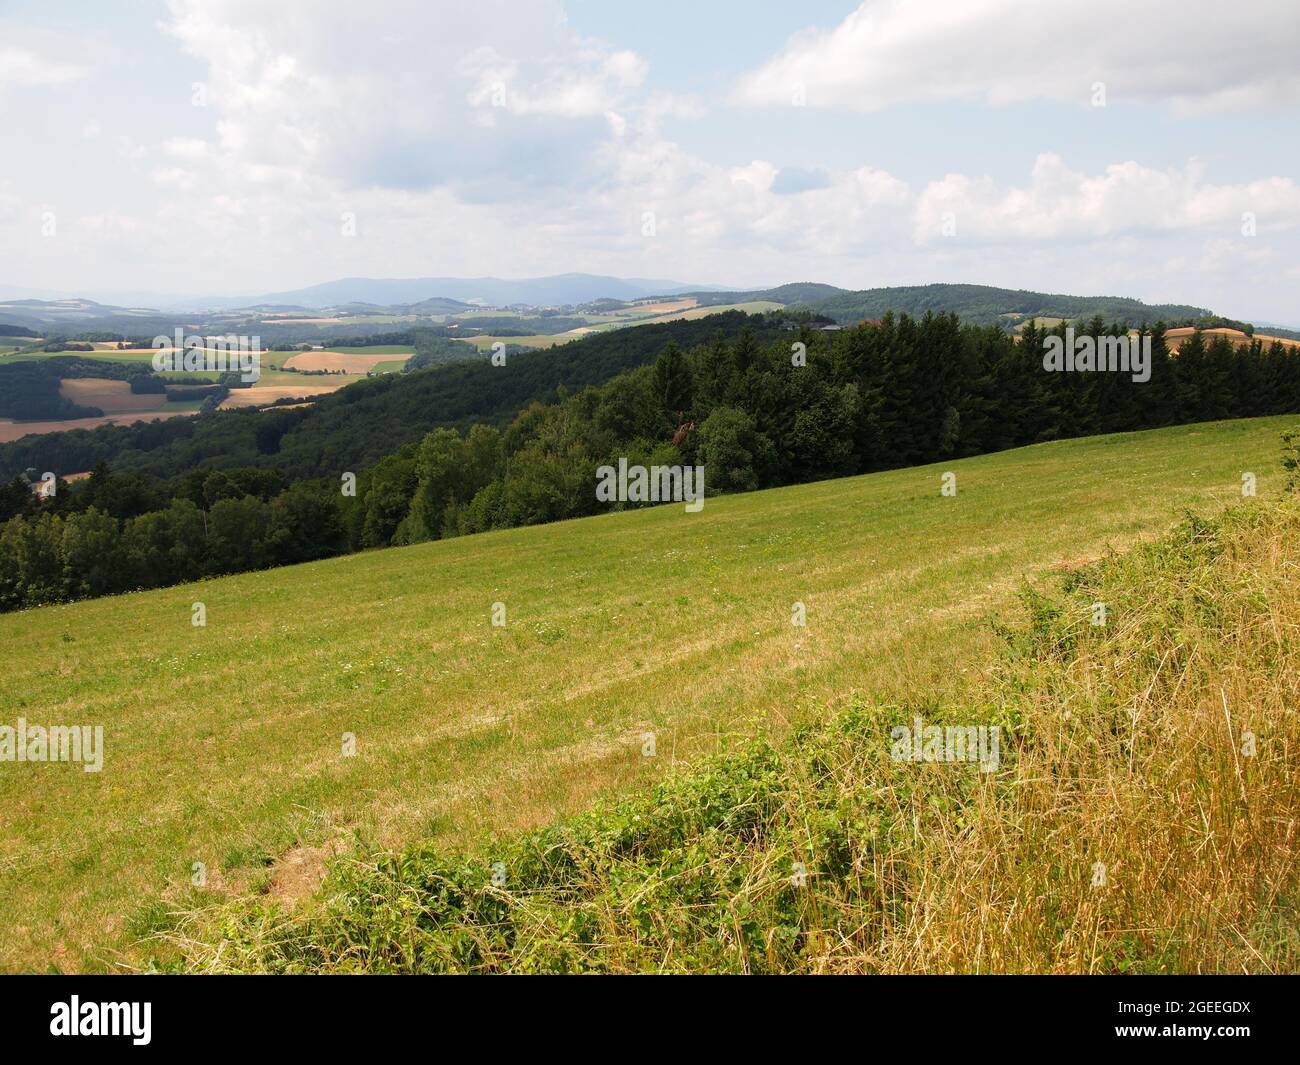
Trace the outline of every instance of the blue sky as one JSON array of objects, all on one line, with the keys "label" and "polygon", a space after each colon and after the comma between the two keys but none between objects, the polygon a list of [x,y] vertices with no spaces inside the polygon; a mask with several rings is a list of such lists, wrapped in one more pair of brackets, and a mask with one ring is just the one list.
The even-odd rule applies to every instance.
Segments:
[{"label": "blue sky", "polygon": [[531,275],[583,271],[743,286],[812,279],[854,287],[934,281],[971,282],[1197,303],[1226,314],[1300,325],[1300,137],[1300,10],[1292,1],[1242,3],[986,0],[947,4],[908,0],[622,4],[591,0],[457,3],[194,0],[117,3],[0,1],[0,118],[11,152],[0,177],[0,294],[56,292],[122,296],[264,293],[344,276]]}]

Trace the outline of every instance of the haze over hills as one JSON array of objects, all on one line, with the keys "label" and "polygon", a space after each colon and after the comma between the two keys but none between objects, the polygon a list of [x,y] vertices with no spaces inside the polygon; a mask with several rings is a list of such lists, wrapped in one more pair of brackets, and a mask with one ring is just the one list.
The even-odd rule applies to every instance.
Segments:
[{"label": "haze over hills", "polygon": [[545,277],[506,279],[492,277],[344,278],[282,292],[233,295],[182,295],[153,292],[111,291],[71,292],[0,285],[0,302],[31,301],[58,302],[75,299],[112,308],[149,308],[162,311],[191,311],[244,309],[271,306],[317,309],[355,304],[386,306],[415,304],[432,299],[450,299],[469,304],[498,307],[519,304],[545,306],[585,303],[600,299],[627,300],[692,291],[724,291],[718,286],[659,279],[627,278],[579,273],[570,273]]},{"label": "haze over hills", "polygon": [[[291,304],[312,308],[332,307],[350,303],[385,305],[411,304],[438,297],[497,307],[519,304],[546,306],[584,303],[603,298],[630,299],[692,291],[716,291],[717,287],[666,280],[626,278],[578,273],[570,273],[545,277],[510,279],[490,277],[468,278],[444,277],[379,279],[355,277],[336,280],[298,289],[258,296],[257,302]],[[249,301],[232,298],[210,300],[201,305],[215,309],[247,306]]]},{"label": "haze over hills", "polygon": [[0,302],[0,334],[8,324],[40,329],[48,328],[68,332],[103,327],[106,322],[123,322],[122,328],[130,328],[126,321],[131,319],[150,320],[160,317],[161,311],[145,308],[132,308],[103,304],[83,297],[53,300],[31,299],[16,299]]},{"label": "haze over hills", "polygon": [[[761,302],[811,310],[844,324],[881,317],[890,311],[921,316],[928,311],[958,313],[964,320],[1013,329],[1028,319],[1071,319],[1098,316],[1114,321],[1185,323],[1210,317],[1216,312],[1189,304],[1150,304],[1124,296],[1078,296],[963,284],[882,287],[855,291],[815,282],[789,283],[767,289],[745,290],[692,286],[670,281],[577,274],[510,280],[492,278],[340,279],[302,289],[244,298],[222,297],[185,305],[121,306],[80,298],[54,300],[16,299],[0,302],[0,323],[72,332],[95,328],[140,333],[181,313],[189,323],[231,325],[231,319],[306,311],[359,316],[446,316],[482,308],[541,308],[574,307],[601,302],[617,305],[659,297],[689,298],[702,314],[709,308]],[[379,332],[411,325],[370,321],[366,332]]]},{"label": "haze over hills", "polygon": [[1214,312],[1201,306],[1174,304],[1148,304],[1135,298],[1116,296],[1081,296],[1009,289],[975,284],[933,284],[914,286],[889,286],[855,291],[817,283],[806,282],[787,284],[770,289],[741,292],[729,291],[723,297],[716,293],[691,293],[702,304],[722,302],[768,300],[784,304],[806,307],[846,324],[861,320],[879,318],[890,311],[920,317],[927,312],[959,314],[964,320],[980,324],[1000,324],[1011,328],[1030,319],[1076,319],[1099,315],[1106,319],[1137,324],[1162,320],[1170,322],[1211,317]]},{"label": "haze over hills", "polygon": [[228,294],[96,289],[81,292],[0,284],[0,301],[23,300],[57,301],[72,298],[89,298],[104,305],[142,307],[167,310],[244,308],[264,304],[290,304],[303,307],[322,307],[357,301],[383,305],[412,303],[435,296],[500,305],[516,301],[536,305],[585,301],[602,298],[632,298],[692,290],[714,291],[718,286],[654,279],[626,278],[578,273],[542,277],[510,279],[491,277],[368,278],[362,277],[341,278],[297,289],[270,293],[249,292]]}]

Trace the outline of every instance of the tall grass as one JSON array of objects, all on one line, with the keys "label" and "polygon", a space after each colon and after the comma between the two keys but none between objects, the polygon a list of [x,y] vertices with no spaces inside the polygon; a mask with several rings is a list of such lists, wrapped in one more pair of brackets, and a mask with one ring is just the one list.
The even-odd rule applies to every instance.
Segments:
[{"label": "tall grass", "polygon": [[[1012,652],[991,693],[1015,722],[1015,767],[998,787],[976,791],[965,830],[941,819],[934,824],[933,867],[922,866],[911,890],[907,926],[892,938],[888,966],[905,970],[1104,972],[1294,972],[1299,954],[1296,817],[1300,814],[1300,519],[1293,503],[1275,508],[1240,507],[1213,524],[1189,518],[1172,537],[1073,576],[1063,599],[1035,601],[1030,622],[1012,635]],[[1108,603],[1108,625],[1094,629],[1088,606]]]},{"label": "tall grass", "polygon": [[[1019,614],[1004,625],[1004,654],[989,671],[937,698],[884,707],[854,697],[828,716],[816,713],[783,740],[751,739],[633,796],[467,854],[421,845],[395,853],[352,853],[335,858],[321,892],[292,908],[260,898],[195,910],[166,938],[189,971],[745,972],[1294,972],[1299,961],[1297,838],[1300,804],[1300,503],[1242,504],[1212,522],[1190,517],[1170,535],[1027,590]],[[999,725],[1003,738],[1000,766],[989,774],[974,765],[891,761],[889,729],[920,714],[930,724]],[[1094,625],[1096,603],[1106,603],[1106,624]]]}]

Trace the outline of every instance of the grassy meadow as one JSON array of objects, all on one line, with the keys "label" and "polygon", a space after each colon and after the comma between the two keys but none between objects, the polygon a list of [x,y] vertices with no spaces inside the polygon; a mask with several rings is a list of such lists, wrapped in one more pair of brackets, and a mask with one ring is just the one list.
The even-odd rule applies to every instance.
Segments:
[{"label": "grassy meadow", "polygon": [[[13,916],[0,933],[0,969],[136,967],[152,949],[133,940],[168,927],[170,910],[252,891],[292,900],[314,886],[324,855],[345,842],[394,847],[418,838],[468,846],[542,823],[755,733],[781,735],[788,721],[863,698],[905,701],[917,692],[953,693],[987,668],[997,642],[987,616],[1011,602],[1024,578],[1079,565],[1163,531],[1188,507],[1207,513],[1239,499],[1242,472],[1256,473],[1260,497],[1279,493],[1278,436],[1294,417],[1207,424],[1046,444],[980,458],[711,500],[695,515],[675,505],[396,549],[0,617],[0,721],[105,725],[105,768],[95,775],[70,764],[0,764],[5,831],[0,841],[0,893]],[[957,496],[940,496],[941,473],[956,472]],[[190,625],[195,601],[206,605],[206,627]],[[790,624],[795,601],[806,605],[806,626]],[[190,886],[196,861],[207,869],[204,887]],[[495,603],[505,604],[505,627],[490,624]],[[655,733],[655,756],[643,755],[645,733]],[[343,756],[344,734],[355,736],[355,755]]]},{"label": "grassy meadow", "polygon": [[[1300,497],[1245,501],[1209,519],[1192,515],[1159,539],[1035,582],[1003,617],[995,663],[943,697],[918,691],[908,703],[886,704],[859,697],[827,713],[812,705],[785,737],[745,736],[732,749],[680,767],[652,786],[596,803],[588,811],[466,850],[418,841],[395,851],[354,849],[332,858],[321,890],[297,902],[265,894],[194,908],[158,940],[181,955],[164,968],[198,973],[861,973],[1278,974],[1300,970],[1300,876],[1293,828],[1300,813],[1300,606]],[[906,733],[921,718],[924,731],[964,734],[974,746],[926,761]]]}]

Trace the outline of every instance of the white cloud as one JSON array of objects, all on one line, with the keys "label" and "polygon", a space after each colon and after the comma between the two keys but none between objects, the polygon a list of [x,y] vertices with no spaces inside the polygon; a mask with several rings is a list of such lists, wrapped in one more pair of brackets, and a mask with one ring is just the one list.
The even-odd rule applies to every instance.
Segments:
[{"label": "white cloud", "polygon": [[[504,57],[492,46],[483,46],[464,56],[455,66],[473,83],[465,98],[475,108],[502,108],[516,115],[549,115],[570,118],[603,116],[626,103],[626,94],[640,86],[647,72],[645,61],[631,51],[605,52],[601,48],[573,40],[570,52],[539,56],[530,72],[518,61]],[[492,117],[488,110],[482,117]]]},{"label": "white cloud", "polygon": [[1206,183],[1195,161],[1183,169],[1155,170],[1130,161],[1109,165],[1102,174],[1090,175],[1071,170],[1057,154],[1045,153],[1037,157],[1027,186],[1001,188],[989,179],[952,174],[925,187],[916,205],[914,237],[920,243],[942,239],[945,218],[955,224],[958,236],[992,243],[1049,240],[1088,241],[1126,234],[1170,232],[1239,233],[1244,213],[1254,214],[1260,231],[1288,229],[1300,224],[1300,188],[1290,179],[1274,177],[1231,186]]},{"label": "white cloud", "polygon": [[968,101],[996,105],[1045,100],[1088,106],[1097,82],[1104,83],[1107,105],[1134,101],[1169,105],[1180,112],[1284,105],[1300,101],[1300,70],[1294,58],[1300,39],[1300,9],[1293,0],[1243,0],[1230,4],[1190,0],[973,0],[939,4],[929,0],[867,0],[832,30],[808,30],[794,36],[775,57],[739,79],[732,100],[748,106],[789,106],[797,95],[807,106],[868,112],[910,102]]},{"label": "white cloud", "polygon": [[[521,4],[503,0],[413,5],[396,0],[370,0],[365,5],[278,0],[273,8],[246,0],[172,0],[165,29],[205,66],[211,107],[217,112],[220,148],[242,162],[303,171],[348,185],[416,189],[445,184],[544,184],[582,172],[583,158],[621,117],[646,76],[646,62],[633,52],[582,37],[567,26],[560,5],[552,0]],[[376,27],[401,27],[400,32],[376,33]]]},{"label": "white cloud", "polygon": [[[101,102],[99,81],[72,88],[86,108],[68,107],[77,120],[51,129],[48,149],[0,184],[0,243],[24,271],[23,283],[68,288],[96,276],[151,289],[271,291],[341,276],[526,275],[578,270],[752,286],[806,278],[859,287],[944,280],[1143,295],[1236,310],[1226,294],[1260,295],[1276,320],[1291,312],[1300,193],[1268,153],[1233,157],[1231,182],[1159,143],[1153,153],[1098,166],[1044,152],[1026,173],[1006,177],[1002,145],[962,151],[952,173],[891,174],[868,136],[856,156],[826,149],[864,124],[820,115],[794,158],[763,140],[709,139],[710,125],[735,119],[688,82],[667,83],[622,42],[600,43],[573,30],[554,0],[421,4],[230,0],[174,0],[161,43],[192,58],[147,81],[149,93],[175,96],[145,118]],[[796,40],[780,63],[816,53],[807,74],[809,105],[825,104],[827,88],[884,104],[926,92],[1003,100],[1063,92],[1094,53],[1080,27],[1038,62],[1033,47],[1072,25],[1056,8],[978,0],[962,6],[959,29],[926,8],[900,0],[870,7],[869,20],[890,47],[856,57],[841,31]],[[1256,42],[1253,81],[1233,76],[1235,60],[1206,74],[1203,48],[1175,27],[1158,49],[1184,101],[1261,92],[1261,71],[1288,69],[1268,60],[1277,48]],[[1124,82],[1125,35],[1098,31],[1091,28],[1117,87],[1154,84],[1166,67],[1131,62],[1134,81]],[[39,214],[46,199],[59,211],[59,239],[40,237]],[[1239,235],[1242,211],[1256,213],[1260,235],[1253,243]],[[83,173],[56,162],[89,150],[95,166]],[[207,84],[207,108],[189,107],[193,81]],[[1186,153],[1224,149],[1197,141],[1192,123]],[[686,120],[693,145],[689,151],[671,135]],[[939,236],[946,212],[956,218],[956,239]],[[343,213],[356,216],[357,236],[344,236]],[[1081,146],[1079,157],[1098,158],[1096,141]],[[656,219],[653,237],[643,231],[647,211]]]},{"label": "white cloud", "polygon": [[18,196],[11,192],[11,181],[4,179],[0,179],[0,222],[10,226],[19,218],[22,205],[22,200]]},{"label": "white cloud", "polygon": [[3,44],[0,48],[0,88],[36,88],[62,85],[85,78],[90,72],[90,68],[84,65],[58,60],[28,48]]},{"label": "white cloud", "polygon": [[158,167],[151,172],[151,177],[156,184],[167,186],[171,186],[187,191],[195,186],[194,174],[180,167]]},{"label": "white cloud", "polygon": [[163,151],[169,155],[179,159],[194,160],[202,159],[210,155],[211,145],[207,142],[200,138],[186,137],[172,137],[163,142],[161,146]]}]

